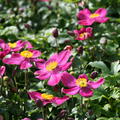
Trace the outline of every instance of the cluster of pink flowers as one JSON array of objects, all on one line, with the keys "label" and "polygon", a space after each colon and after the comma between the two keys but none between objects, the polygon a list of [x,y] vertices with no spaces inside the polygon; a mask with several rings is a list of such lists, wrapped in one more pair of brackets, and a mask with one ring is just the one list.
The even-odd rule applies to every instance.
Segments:
[{"label": "cluster of pink flowers", "polygon": [[[41,51],[37,50],[34,50],[32,45],[30,42],[26,41],[18,40],[17,42],[13,43],[5,43],[4,40],[0,40],[0,58],[4,64],[17,65],[20,69],[25,70],[32,67],[34,65],[38,70],[34,72],[35,78],[42,80],[48,80],[48,85],[51,86],[55,86],[59,84],[60,82],[66,87],[68,87],[68,89],[64,88],[61,89],[61,92],[65,94],[72,95],[79,94],[84,97],[89,97],[93,96],[93,90],[101,86],[104,82],[104,78],[101,78],[97,81],[90,81],[87,76],[86,74],[81,74],[77,79],[66,71],[71,67],[72,62],[68,60],[71,57],[72,53],[71,49],[66,49],[58,53],[54,53],[48,60],[44,60],[39,58],[41,55]],[[88,9],[81,10],[77,15],[78,19],[78,24],[83,25],[91,25],[95,22],[103,23],[110,19],[106,17],[106,13],[107,13],[106,9],[102,8],[99,8],[95,13],[91,13]],[[37,100],[40,100],[44,106],[49,103],[55,104],[56,105],[60,105],[66,101],[70,99],[70,97],[69,96],[57,97],[51,94],[47,93],[43,93],[32,91],[31,91],[27,93],[30,97],[30,98],[34,100],[37,105]],[[93,31],[92,33],[93,28],[92,27],[88,27],[86,28],[82,28],[79,30],[74,30],[74,34],[76,35],[76,40],[83,40],[87,39],[93,35]],[[0,78],[2,78],[4,74],[6,69],[5,66],[1,66],[0,69]],[[47,0],[41,0],[44,1],[49,1]]]},{"label": "cluster of pink flowers", "polygon": [[[37,79],[44,80],[48,80],[48,85],[53,86],[54,86],[58,85],[60,81],[62,82],[64,86],[68,87],[70,89],[66,89],[62,88],[61,91],[62,92],[67,94],[72,95],[79,93],[82,96],[87,97],[91,97],[93,94],[93,89],[95,89],[99,87],[100,85],[104,83],[104,79],[102,78],[101,78],[96,82],[88,81],[88,79],[86,75],[84,74],[79,76],[76,80],[73,76],[66,72],[71,66],[72,62],[68,60],[70,58],[72,54],[71,50],[64,50],[59,53],[55,53],[47,60],[40,59],[39,57],[41,54],[42,53],[38,50],[34,50],[33,47],[30,42],[26,41],[18,40],[17,42],[13,43],[6,43],[2,40],[0,40],[0,46],[2,51],[0,51],[1,55],[1,59],[3,63],[8,64],[14,65],[18,65],[20,68],[25,70],[33,66],[33,65],[39,69],[34,73]],[[41,93],[33,91],[30,92],[28,92],[29,95],[31,99],[35,100],[36,103],[38,99],[39,100],[42,101],[43,105],[45,105],[49,103],[53,103],[54,104],[59,105],[71,98],[69,96],[57,97],[56,97],[53,95],[46,93]],[[0,78],[2,77],[5,71],[5,66],[1,66],[0,69]],[[89,28],[88,31],[90,31]]]},{"label": "cluster of pink flowers", "polygon": [[[110,19],[107,17],[106,18],[107,10],[104,8],[100,8],[93,13],[90,13],[92,12],[88,9],[80,10],[78,14],[77,15],[78,20],[78,24],[85,26],[89,26],[93,24],[94,22],[103,23],[104,23]],[[79,30],[75,30],[73,31],[76,37],[75,39],[78,40],[84,40],[90,38],[88,37],[92,37],[93,33],[93,29],[92,27],[88,27],[86,28],[82,28]]]}]

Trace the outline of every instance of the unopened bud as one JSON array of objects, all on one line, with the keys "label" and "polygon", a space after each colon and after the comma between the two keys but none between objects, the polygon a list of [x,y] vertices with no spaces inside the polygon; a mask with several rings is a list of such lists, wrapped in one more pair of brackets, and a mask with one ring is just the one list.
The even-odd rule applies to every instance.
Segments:
[{"label": "unopened bud", "polygon": [[72,41],[70,40],[65,40],[64,43],[70,43]]},{"label": "unopened bud", "polygon": [[98,76],[98,72],[95,71],[91,73],[90,77],[93,79],[94,79]]},{"label": "unopened bud", "polygon": [[83,46],[79,46],[77,49],[77,51],[79,54],[83,54]]},{"label": "unopened bud", "polygon": [[14,87],[10,88],[10,91],[14,93],[17,93],[18,91],[18,89]]},{"label": "unopened bud", "polygon": [[58,36],[58,29],[56,27],[52,32],[53,37],[57,38]]},{"label": "unopened bud", "polygon": [[73,62],[75,58],[76,57],[72,57],[70,60],[70,62]]},{"label": "unopened bud", "polygon": [[67,118],[67,120],[76,120],[73,118]]},{"label": "unopened bud", "polygon": [[43,104],[41,100],[36,100],[36,103],[37,107],[41,108],[42,106],[43,108]]},{"label": "unopened bud", "polygon": [[64,50],[72,50],[74,48],[70,45],[66,45],[68,46],[65,46]]},{"label": "unopened bud", "polygon": [[73,31],[67,31],[67,34],[71,35],[69,36],[74,36],[75,35]]},{"label": "unopened bud", "polygon": [[72,75],[76,72],[71,71],[70,74]]},{"label": "unopened bud", "polygon": [[100,40],[100,44],[106,45],[105,44],[107,43],[107,39],[104,37],[103,36]]},{"label": "unopened bud", "polygon": [[31,27],[29,24],[24,24],[24,27],[28,29]]},{"label": "unopened bud", "polygon": [[53,88],[55,92],[59,92],[60,90],[59,86],[57,85],[55,86],[53,87],[55,88]]},{"label": "unopened bud", "polygon": [[8,76],[4,76],[3,79],[4,81],[5,79],[5,81],[9,79]]},{"label": "unopened bud", "polygon": [[67,114],[67,110],[61,110],[58,116],[61,118],[64,118]]}]

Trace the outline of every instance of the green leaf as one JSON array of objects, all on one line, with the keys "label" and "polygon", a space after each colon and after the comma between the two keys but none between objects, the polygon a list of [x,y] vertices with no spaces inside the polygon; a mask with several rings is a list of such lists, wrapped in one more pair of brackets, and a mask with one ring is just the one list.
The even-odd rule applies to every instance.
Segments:
[{"label": "green leaf", "polygon": [[104,62],[100,61],[93,61],[95,62],[90,62],[89,65],[91,65],[93,67],[101,69],[102,73],[104,74],[108,74],[110,72],[108,68],[105,64]]},{"label": "green leaf", "polygon": [[107,111],[111,108],[111,105],[109,104],[105,104],[103,108],[106,112]]},{"label": "green leaf", "polygon": [[114,74],[118,73],[120,69],[120,66],[119,61],[115,61],[117,62],[112,62],[111,67],[111,73]]}]

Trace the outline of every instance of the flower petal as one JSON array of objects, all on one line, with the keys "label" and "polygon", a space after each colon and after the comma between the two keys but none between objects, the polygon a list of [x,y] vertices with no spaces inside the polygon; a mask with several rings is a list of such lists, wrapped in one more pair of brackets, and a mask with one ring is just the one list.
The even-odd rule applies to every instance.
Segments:
[{"label": "flower petal", "polygon": [[95,19],[95,21],[100,23],[104,23],[110,19],[107,17],[99,17]]},{"label": "flower petal", "polygon": [[80,95],[84,97],[89,97],[93,96],[93,91],[88,87],[82,87],[79,92]]},{"label": "flower petal", "polygon": [[64,50],[58,54],[58,56],[57,60],[60,65],[66,64],[66,63],[71,55],[71,51],[69,50]]},{"label": "flower petal", "polygon": [[21,62],[25,59],[18,53],[13,53],[15,54],[12,54],[10,58],[7,58],[3,59],[3,63],[8,64],[14,64],[18,65],[22,63]]},{"label": "flower petal", "polygon": [[107,13],[107,10],[104,8],[99,8],[99,9],[95,11],[95,13],[100,15],[100,17],[105,17]]},{"label": "flower petal", "polygon": [[73,78],[75,77],[66,72],[64,72],[62,76],[62,80],[61,78],[63,84],[65,85],[63,86],[70,87],[75,87],[76,85],[75,84],[75,80],[77,79]]},{"label": "flower petal", "polygon": [[83,25],[88,25],[86,26],[92,25],[95,21],[95,19],[87,19],[83,20],[79,20],[78,23],[78,24]]},{"label": "flower petal", "polygon": [[41,93],[33,91],[29,92],[28,91],[28,95],[29,95],[31,99],[35,100],[35,101],[39,99],[43,99],[41,97]]},{"label": "flower petal", "polygon": [[48,81],[48,85],[53,86],[57,85],[61,79],[62,73],[57,73],[55,74],[53,73]]},{"label": "flower petal", "polygon": [[0,79],[2,77],[5,72],[6,69],[5,66],[1,66],[0,69]]},{"label": "flower petal", "polygon": [[49,78],[50,77],[50,73],[45,70],[39,70],[34,73],[36,75],[39,75],[35,77],[41,80],[44,80]]},{"label": "flower petal", "polygon": [[79,92],[80,88],[78,87],[72,87],[74,88],[66,89],[62,88],[62,90],[61,91],[66,94],[73,95],[77,94]]},{"label": "flower petal", "polygon": [[28,50],[33,53],[32,59],[33,58],[35,58],[40,56],[41,54],[42,53],[38,50]]},{"label": "flower petal", "polygon": [[81,74],[81,76],[80,74],[78,78],[86,78],[84,79],[88,80],[88,78],[86,74]]},{"label": "flower petal", "polygon": [[88,86],[89,84],[91,88],[96,89],[97,88],[104,83],[105,79],[104,81],[104,78],[100,78],[99,80],[95,82],[93,81],[88,81]]},{"label": "flower petal", "polygon": [[69,96],[65,96],[60,98],[59,97],[55,97],[53,101],[54,104],[59,105],[60,105],[66,101],[70,99]]},{"label": "flower petal", "polygon": [[81,20],[89,18],[90,14],[91,14],[90,10],[86,8],[87,9],[82,10],[81,9],[77,15],[77,17],[80,21]]},{"label": "flower petal", "polygon": [[22,61],[20,65],[20,69],[27,69],[33,66],[32,65],[29,61],[30,60],[25,59],[27,60]]},{"label": "flower petal", "polygon": [[59,66],[60,70],[64,71],[69,69],[71,67],[72,63],[73,62],[69,62],[64,65]]},{"label": "flower petal", "polygon": [[32,44],[30,42],[26,41],[24,41],[23,44],[26,48],[33,48]]}]

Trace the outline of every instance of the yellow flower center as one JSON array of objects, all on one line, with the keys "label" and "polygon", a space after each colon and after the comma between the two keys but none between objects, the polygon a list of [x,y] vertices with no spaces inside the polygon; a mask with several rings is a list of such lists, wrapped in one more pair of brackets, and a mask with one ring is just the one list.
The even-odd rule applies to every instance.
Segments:
[{"label": "yellow flower center", "polygon": [[54,70],[57,66],[59,64],[55,61],[51,62],[46,66],[46,68],[49,72],[50,71]]},{"label": "yellow flower center", "polygon": [[90,15],[90,18],[95,18],[101,16],[99,14],[95,13],[94,13]]},{"label": "yellow flower center", "polygon": [[80,86],[81,87],[86,87],[87,85],[87,79],[83,78],[78,78],[76,81],[76,85]]},{"label": "yellow flower center", "polygon": [[43,99],[50,100],[54,98],[54,96],[50,94],[43,93],[42,95],[41,93],[41,96]]},{"label": "yellow flower center", "polygon": [[82,33],[78,36],[81,38],[85,37],[88,33],[86,32]]},{"label": "yellow flower center", "polygon": [[10,48],[14,48],[18,45],[15,43],[8,43],[8,44]]},{"label": "yellow flower center", "polygon": [[22,56],[26,58],[31,58],[33,55],[33,53],[29,51],[25,50],[27,51],[23,51],[19,54]]}]

